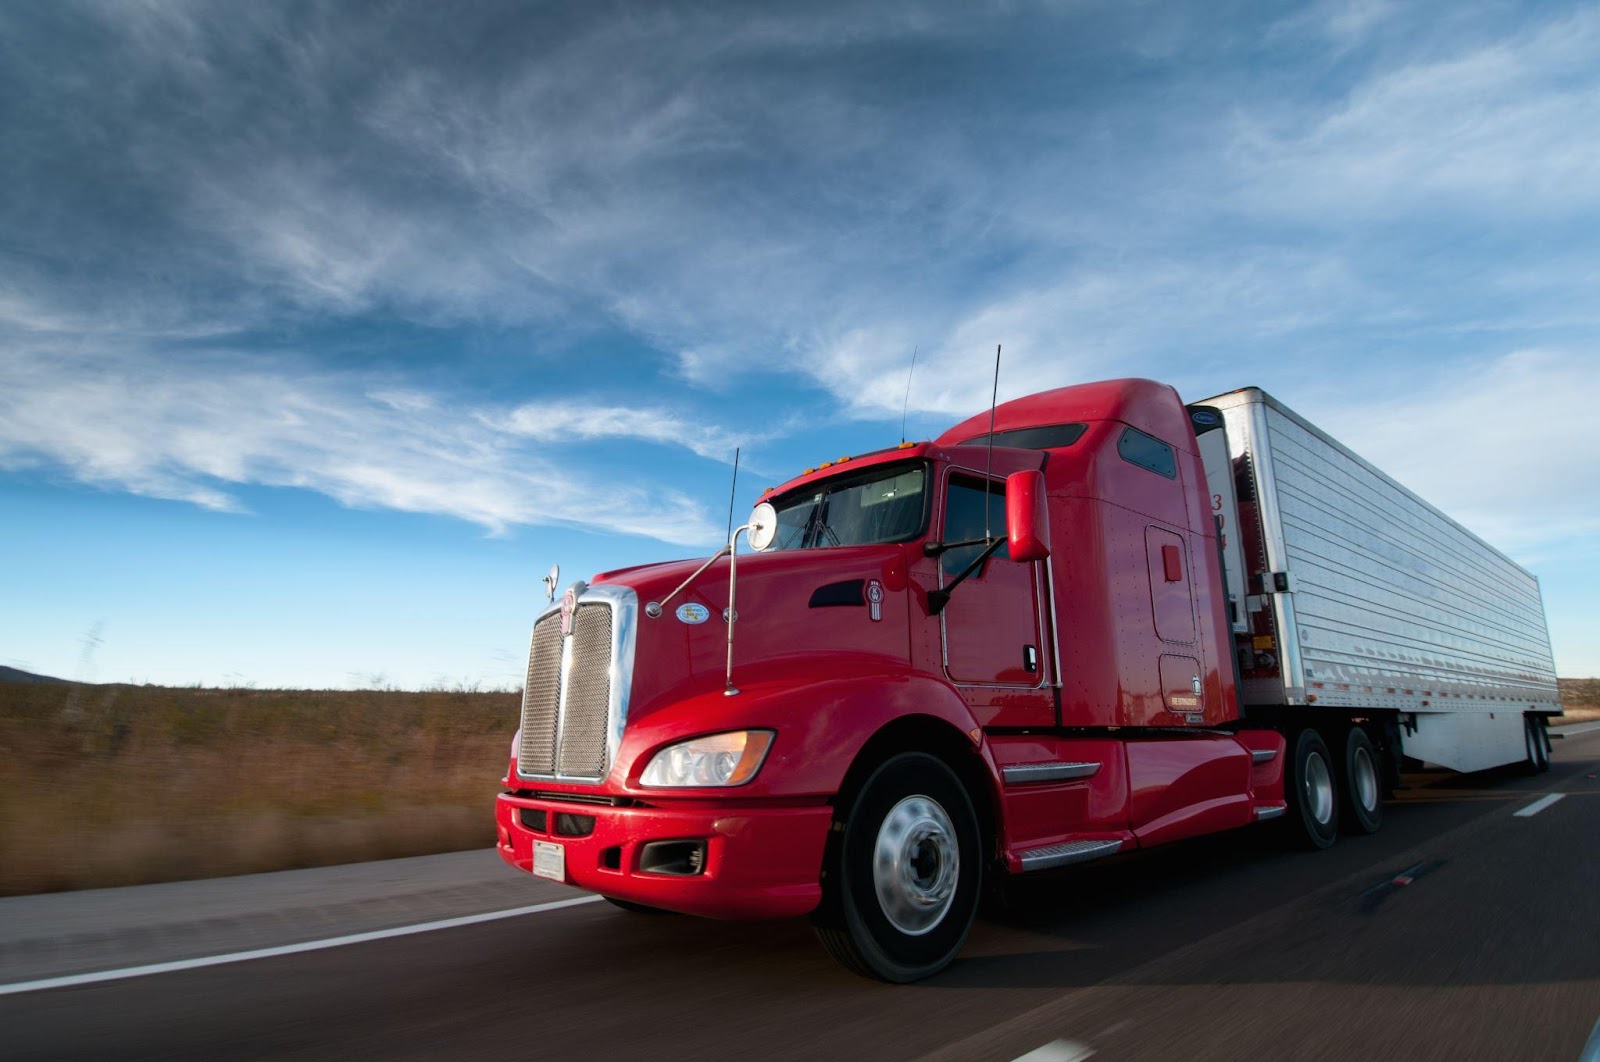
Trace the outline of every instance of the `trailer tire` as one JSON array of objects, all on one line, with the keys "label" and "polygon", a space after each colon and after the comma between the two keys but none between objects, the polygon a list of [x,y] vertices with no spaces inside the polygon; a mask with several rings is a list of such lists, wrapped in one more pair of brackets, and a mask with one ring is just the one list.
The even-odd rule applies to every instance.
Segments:
[{"label": "trailer tire", "polygon": [[1340,821],[1346,833],[1375,833],[1381,828],[1383,817],[1383,791],[1382,772],[1377,751],[1363,728],[1355,725],[1348,732],[1345,738],[1339,787],[1343,805]]},{"label": "trailer tire", "polygon": [[1298,732],[1291,742],[1292,754],[1289,760],[1285,790],[1290,811],[1285,818],[1290,840],[1296,846],[1324,850],[1336,842],[1339,834],[1339,802],[1334,767],[1325,741],[1315,729],[1307,728]]},{"label": "trailer tire", "polygon": [[963,946],[975,917],[982,886],[981,833],[972,801],[958,777],[945,763],[932,755],[915,752],[895,755],[876,768],[862,786],[847,815],[825,877],[829,893],[813,922],[818,936],[828,953],[845,967],[866,977],[904,984],[931,976],[949,964]]},{"label": "trailer tire", "polygon": [[1547,772],[1550,766],[1548,737],[1538,716],[1528,715],[1524,719],[1526,758],[1524,768],[1528,774],[1537,774]]}]

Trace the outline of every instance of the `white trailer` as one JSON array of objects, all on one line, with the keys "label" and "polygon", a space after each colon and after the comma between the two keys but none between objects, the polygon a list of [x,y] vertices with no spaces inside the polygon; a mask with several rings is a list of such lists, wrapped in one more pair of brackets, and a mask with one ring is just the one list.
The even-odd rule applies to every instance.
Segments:
[{"label": "white trailer", "polygon": [[1338,712],[1382,727],[1393,772],[1403,756],[1462,772],[1525,761],[1535,770],[1548,767],[1547,717],[1562,713],[1541,594],[1535,576],[1258,388],[1247,387],[1191,405],[1215,515],[1219,518],[1241,704],[1248,719]]}]

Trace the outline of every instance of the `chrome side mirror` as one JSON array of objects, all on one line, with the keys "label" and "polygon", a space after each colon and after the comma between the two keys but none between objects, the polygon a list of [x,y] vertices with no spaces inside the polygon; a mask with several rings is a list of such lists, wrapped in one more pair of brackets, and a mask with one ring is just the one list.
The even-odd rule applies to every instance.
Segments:
[{"label": "chrome side mirror", "polygon": [[747,540],[752,549],[759,552],[764,551],[771,547],[776,537],[777,529],[777,514],[775,508],[769,503],[763,502],[754,507],[748,522]]}]

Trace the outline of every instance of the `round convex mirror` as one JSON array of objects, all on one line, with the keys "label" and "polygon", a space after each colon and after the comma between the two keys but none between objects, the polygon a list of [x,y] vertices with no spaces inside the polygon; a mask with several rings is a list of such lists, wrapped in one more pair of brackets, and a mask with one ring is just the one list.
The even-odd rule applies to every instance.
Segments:
[{"label": "round convex mirror", "polygon": [[753,549],[757,551],[765,551],[771,546],[775,538],[777,529],[777,513],[770,503],[762,502],[755,507],[749,520],[749,529],[747,539]]}]

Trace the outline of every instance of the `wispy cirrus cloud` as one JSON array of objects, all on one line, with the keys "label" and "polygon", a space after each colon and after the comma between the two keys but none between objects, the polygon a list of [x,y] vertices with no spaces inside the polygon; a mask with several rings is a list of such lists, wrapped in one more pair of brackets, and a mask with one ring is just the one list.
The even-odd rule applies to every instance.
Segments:
[{"label": "wispy cirrus cloud", "polygon": [[693,448],[707,444],[705,436],[661,409],[606,408],[595,421],[561,410],[462,410],[415,391],[385,389],[363,376],[243,363],[235,353],[177,358],[139,349],[92,353],[0,347],[0,468],[53,467],[96,487],[188,502],[217,511],[244,512],[237,487],[293,487],[317,491],[352,507],[444,515],[474,522],[497,534],[515,526],[581,526],[682,544],[716,542],[719,531],[696,500],[676,491],[598,482],[555,452],[526,445],[576,431],[585,439],[629,438]]},{"label": "wispy cirrus cloud", "polygon": [[1380,468],[1499,547],[1530,563],[1555,543],[1585,539],[1600,543],[1600,418],[1594,413],[1600,400],[1600,358],[1589,352],[1528,348],[1494,358],[1454,366],[1446,378],[1429,380],[1428,387],[1387,396],[1369,393],[1359,402],[1328,402],[1320,424]]},{"label": "wispy cirrus cloud", "polygon": [[[546,9],[487,3],[470,14],[401,3],[377,18],[334,5],[228,11],[204,4],[58,5],[31,17],[0,11],[0,119],[9,131],[0,220],[17,237],[0,250],[0,311],[16,329],[120,364],[177,357],[196,342],[367,319],[527,333],[516,359],[570,374],[573,338],[613,329],[662,359],[623,355],[605,380],[583,380],[584,415],[481,382],[471,400],[426,406],[433,391],[404,366],[368,387],[337,375],[342,351],[324,350],[301,390],[382,434],[410,415],[436,434],[428,449],[464,483],[495,454],[624,438],[725,459],[734,435],[699,424],[650,392],[735,394],[764,373],[827,396],[819,418],[893,419],[905,397],[910,351],[919,351],[911,408],[956,416],[982,406],[995,343],[1007,348],[1001,395],[1103,375],[1158,375],[1194,392],[1271,379],[1291,353],[1297,380],[1452,358],[1484,363],[1528,343],[1505,331],[1543,320],[1563,349],[1582,350],[1593,324],[1570,312],[1599,266],[1594,144],[1576,136],[1600,84],[1600,20],[1583,8],[1512,14],[1468,5],[1445,16],[1381,2],[1317,5],[1278,22],[1093,3],[1022,7],[910,2],[783,9],[652,4]],[[402,509],[444,505],[379,474],[276,435],[224,469]],[[154,490],[227,491],[169,470],[204,465],[111,439],[109,457],[65,456],[82,475]],[[294,384],[272,360],[242,353],[208,367],[197,389]],[[1538,232],[1538,263],[1491,245],[1517,226]],[[487,527],[519,522],[516,504],[464,504]]]},{"label": "wispy cirrus cloud", "polygon": [[1590,8],[1522,21],[1509,33],[1476,33],[1443,45],[1424,36],[1417,52],[1371,70],[1334,101],[1319,100],[1238,113],[1237,159],[1246,180],[1243,190],[1260,208],[1336,223],[1358,216],[1393,216],[1419,211],[1439,216],[1488,207],[1493,213],[1476,219],[1485,227],[1593,212],[1600,203],[1600,144],[1573,131],[1587,126],[1600,93],[1600,13]]}]

